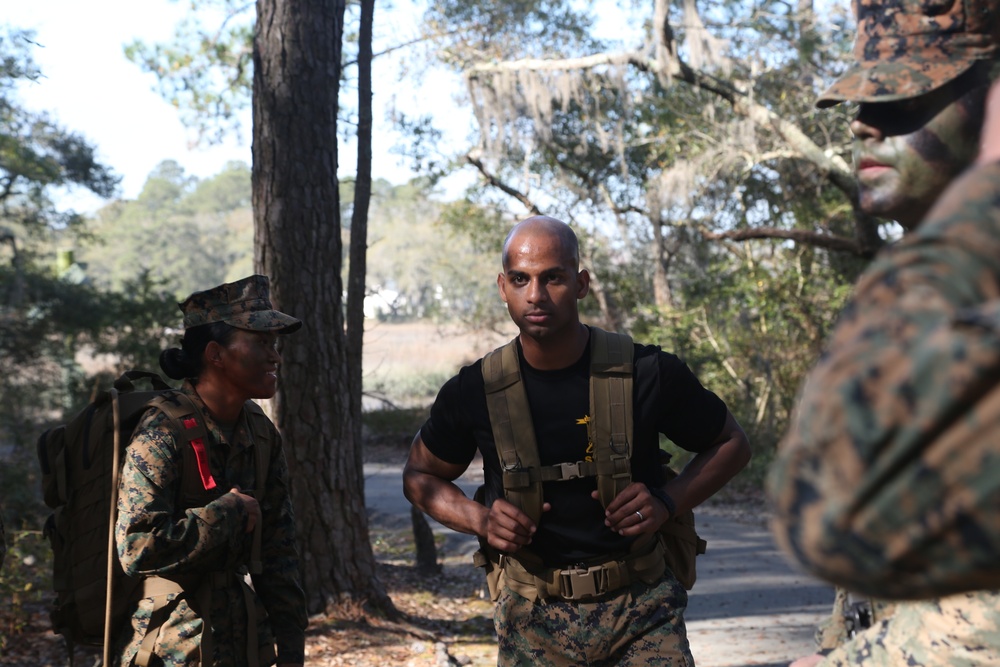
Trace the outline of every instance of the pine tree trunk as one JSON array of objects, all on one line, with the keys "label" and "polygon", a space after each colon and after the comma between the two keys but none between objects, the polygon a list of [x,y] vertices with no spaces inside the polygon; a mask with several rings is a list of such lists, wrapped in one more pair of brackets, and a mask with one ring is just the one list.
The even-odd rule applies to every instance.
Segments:
[{"label": "pine tree trunk", "polygon": [[341,227],[337,172],[337,119],[345,0],[258,0],[254,55],[253,136],[253,204],[255,220],[255,267],[272,279],[275,306],[303,320],[302,330],[280,342],[283,361],[272,413],[285,441],[309,613],[360,613],[364,611],[392,612],[392,605],[378,579],[370,543],[364,500],[359,418],[351,409],[346,337],[344,332]]}]

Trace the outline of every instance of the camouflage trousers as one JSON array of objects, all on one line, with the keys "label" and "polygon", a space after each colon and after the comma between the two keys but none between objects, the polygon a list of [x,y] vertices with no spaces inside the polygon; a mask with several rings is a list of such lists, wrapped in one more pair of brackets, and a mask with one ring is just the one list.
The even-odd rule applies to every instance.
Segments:
[{"label": "camouflage trousers", "polygon": [[654,585],[634,584],[617,595],[589,601],[569,601],[558,599],[532,602],[506,587],[501,591],[494,614],[499,646],[498,663],[499,667],[631,667],[693,667],[694,663],[687,638],[683,615],[687,605],[687,592],[669,571]]},{"label": "camouflage trousers", "polygon": [[[153,610],[153,598],[140,598],[127,626],[118,633],[112,664],[118,667],[128,667],[135,664],[136,655],[152,624],[157,637],[151,648],[150,667],[255,667],[247,657],[247,614],[242,590],[237,586],[213,589],[211,598],[212,660],[202,660],[203,616],[196,610],[197,602],[189,602],[187,593],[166,595],[167,603],[157,612]],[[260,666],[269,666],[275,664],[273,636],[263,607],[257,599],[257,612]]]},{"label": "camouflage trousers", "polygon": [[829,654],[819,667],[863,666],[868,667],[892,667],[903,665],[910,667],[983,667],[1000,665],[1000,591],[979,591],[935,600],[898,603],[892,616],[881,620]]}]

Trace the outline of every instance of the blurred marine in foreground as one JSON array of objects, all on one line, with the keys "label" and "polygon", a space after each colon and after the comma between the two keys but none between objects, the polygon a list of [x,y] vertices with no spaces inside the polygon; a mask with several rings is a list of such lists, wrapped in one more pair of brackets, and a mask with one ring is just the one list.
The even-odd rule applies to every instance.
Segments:
[{"label": "blurred marine in foreground", "polygon": [[[1000,496],[1000,242],[1000,167],[993,163],[1000,155],[1000,110],[991,102],[983,131],[983,147],[978,166],[954,182],[923,221],[921,206],[912,207],[915,231],[877,258],[861,278],[823,357],[807,379],[790,431],[782,443],[767,485],[777,513],[774,526],[779,543],[811,572],[849,590],[879,598],[912,600],[831,653],[821,665],[1000,665],[1000,524],[993,510]],[[996,57],[997,2],[933,3],[857,3],[860,40],[890,25],[902,26],[910,41],[906,44],[869,37],[872,48],[860,50],[854,84],[887,101],[935,95],[944,71],[950,86],[960,85],[982,97]],[[944,103],[928,109],[903,105],[896,109],[896,123],[925,125],[940,121],[951,109]],[[931,167],[953,152],[962,135],[938,133],[919,146]],[[901,175],[860,159],[861,207],[866,208],[865,188]],[[860,98],[843,90],[850,71],[820,103]],[[913,176],[905,184],[915,191],[927,183]],[[901,55],[923,53],[923,61]]]}]

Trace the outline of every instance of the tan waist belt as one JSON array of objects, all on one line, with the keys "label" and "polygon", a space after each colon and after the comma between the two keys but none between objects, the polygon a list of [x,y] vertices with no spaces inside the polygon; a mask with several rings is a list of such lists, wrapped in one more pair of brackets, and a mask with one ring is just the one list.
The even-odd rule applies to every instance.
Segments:
[{"label": "tan waist belt", "polygon": [[582,565],[566,569],[558,568],[543,569],[525,565],[522,561],[510,556],[501,557],[499,567],[502,571],[503,578],[511,589],[529,600],[544,599],[556,597],[567,600],[584,600],[601,596],[640,581],[650,584],[655,583],[663,574],[666,569],[662,544],[655,537],[650,544],[619,559],[588,566]]}]

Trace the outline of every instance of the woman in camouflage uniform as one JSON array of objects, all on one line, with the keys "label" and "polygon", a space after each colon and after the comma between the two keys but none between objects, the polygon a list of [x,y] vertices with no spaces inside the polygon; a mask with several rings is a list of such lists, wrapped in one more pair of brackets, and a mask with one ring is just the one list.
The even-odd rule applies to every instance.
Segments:
[{"label": "woman in camouflage uniform", "polygon": [[[116,640],[116,665],[208,666],[303,665],[306,604],[300,583],[285,457],[276,428],[250,400],[274,396],[280,357],[276,349],[277,335],[297,331],[301,322],[270,307],[267,277],[254,276],[192,295],[179,306],[184,314],[185,333],[181,347],[164,351],[160,364],[169,377],[186,380],[174,400],[192,408],[192,420],[175,419],[154,406],[144,415],[126,451],[120,486],[116,538],[118,555],[126,573],[143,579],[142,592],[129,623]],[[200,420],[206,429],[201,438],[179,436],[178,423],[188,429]],[[259,547],[253,546],[259,523]]]}]

